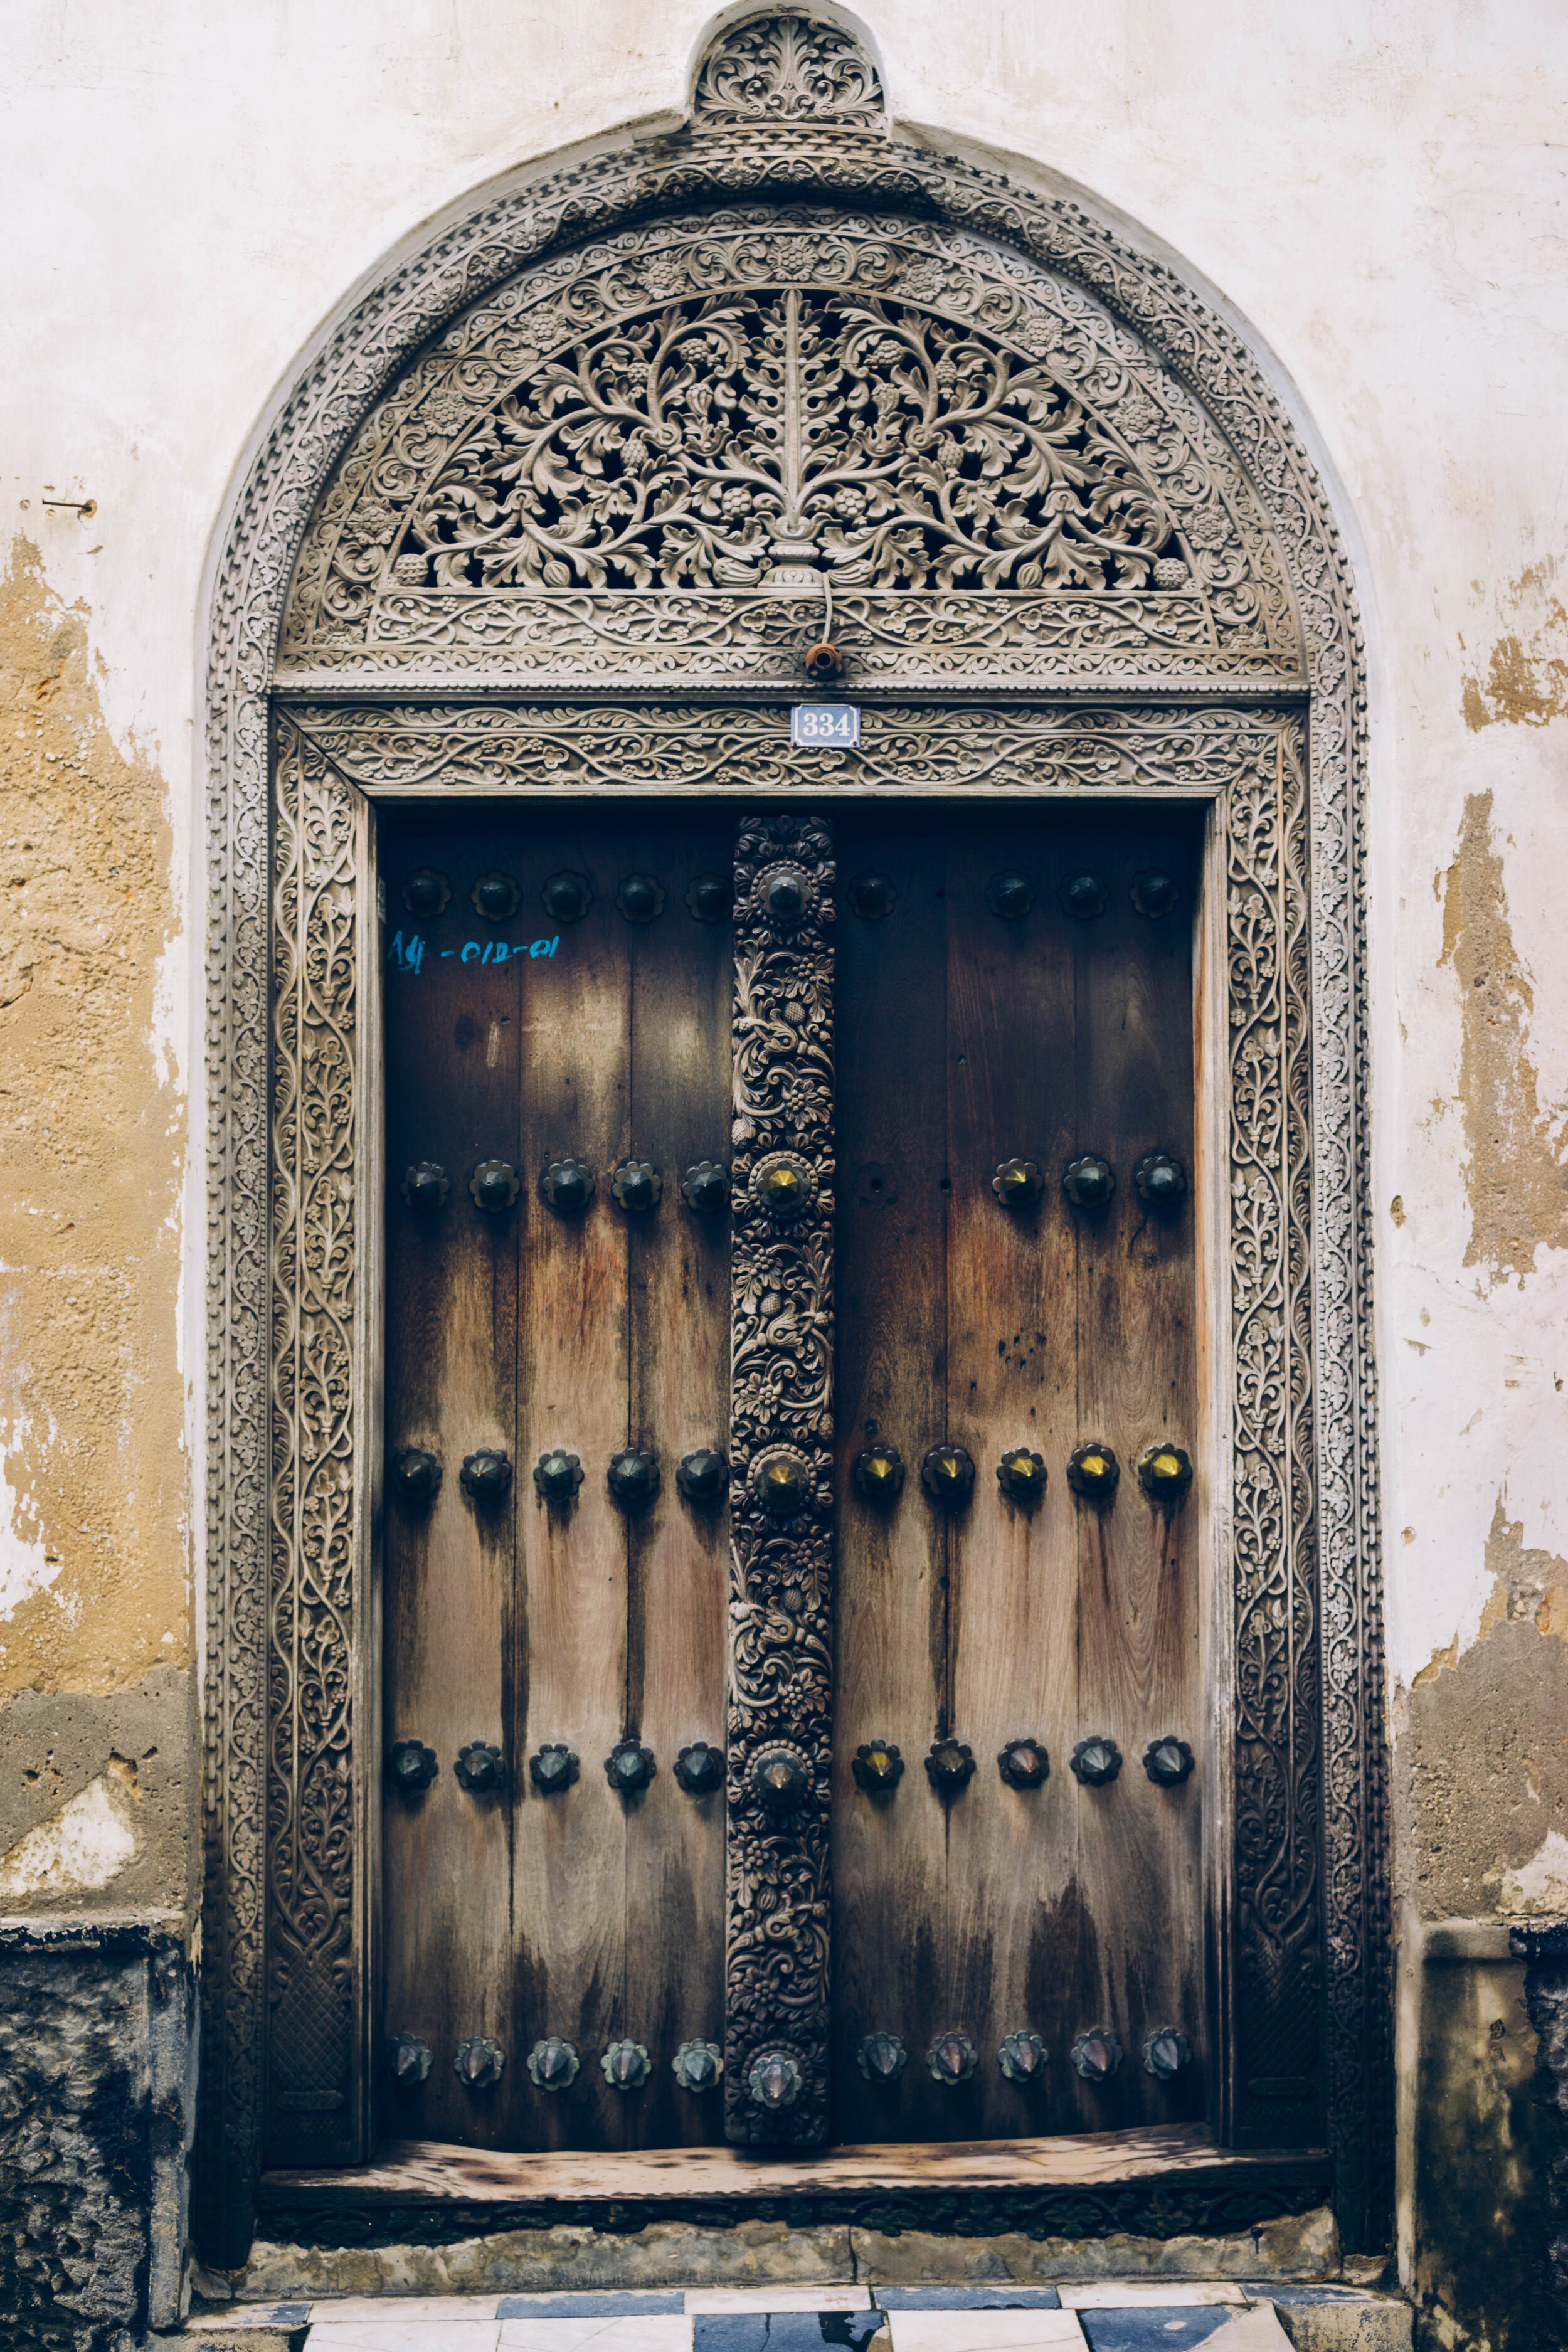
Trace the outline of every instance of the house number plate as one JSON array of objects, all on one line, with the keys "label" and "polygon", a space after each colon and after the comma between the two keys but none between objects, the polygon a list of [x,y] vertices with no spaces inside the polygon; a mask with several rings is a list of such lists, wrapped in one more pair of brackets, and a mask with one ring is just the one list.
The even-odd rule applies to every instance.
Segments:
[{"label": "house number plate", "polygon": [[837,702],[791,706],[791,741],[794,746],[830,745],[843,749],[859,744],[859,707]]}]

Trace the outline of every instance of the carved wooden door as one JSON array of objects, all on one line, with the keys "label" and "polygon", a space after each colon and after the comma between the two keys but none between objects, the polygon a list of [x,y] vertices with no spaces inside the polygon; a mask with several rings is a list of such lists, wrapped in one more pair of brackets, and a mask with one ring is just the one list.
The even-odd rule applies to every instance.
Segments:
[{"label": "carved wooden door", "polygon": [[[387,1269],[384,2126],[389,2133],[521,2148],[995,2137],[1178,2119],[1205,2112],[1207,2047],[1200,1875],[1202,1687],[1195,1524],[1192,947],[1197,841],[1181,811],[952,807],[918,800],[796,821],[735,813],[685,804],[384,809],[379,853],[386,896]],[[837,1433],[824,1416],[831,1349]]]}]

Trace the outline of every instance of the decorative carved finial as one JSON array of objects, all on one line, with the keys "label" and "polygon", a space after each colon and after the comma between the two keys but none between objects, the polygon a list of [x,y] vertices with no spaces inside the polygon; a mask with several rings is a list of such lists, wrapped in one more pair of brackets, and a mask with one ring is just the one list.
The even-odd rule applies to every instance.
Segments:
[{"label": "decorative carved finial", "polygon": [[693,118],[703,126],[731,125],[763,128],[787,121],[854,130],[880,129],[886,125],[885,98],[875,65],[851,34],[836,26],[793,10],[753,16],[723,30],[700,68],[693,104]]}]

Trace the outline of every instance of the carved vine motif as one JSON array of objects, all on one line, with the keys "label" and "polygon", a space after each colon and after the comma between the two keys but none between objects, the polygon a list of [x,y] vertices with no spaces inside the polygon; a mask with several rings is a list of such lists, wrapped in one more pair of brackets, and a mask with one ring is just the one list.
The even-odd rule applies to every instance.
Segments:
[{"label": "carved vine motif", "polygon": [[[833,1161],[832,834],[820,818],[746,817],[738,827],[735,862],[731,1313],[731,1531],[729,1626],[727,1905],[725,2074],[727,2135],[731,2142],[813,2144],[826,2138],[828,2116],[829,1801],[832,1674],[832,1317]],[[751,1777],[758,1758],[781,1742],[804,1762],[808,1786],[799,1808],[780,1817],[762,1804]],[[772,2113],[753,2103],[748,2078],[758,2058],[773,2052],[795,2061],[802,2079],[794,2103]],[[804,1473],[801,1507],[785,1520],[765,1506],[756,1473],[780,1451]],[[781,1154],[804,1185],[803,1202],[789,1214],[769,1206],[764,1178]],[[800,877],[784,900],[768,885],[777,877]]]},{"label": "carved vine motif", "polygon": [[693,110],[697,120],[710,124],[767,127],[781,121],[832,123],[847,128],[873,128],[881,125],[885,101],[875,67],[853,37],[836,26],[792,12],[747,20],[721,35],[704,63],[695,90]]},{"label": "carved vine motif", "polygon": [[268,2108],[292,2147],[340,2162],[353,2147],[352,1909],[355,1865],[351,1680],[354,1612],[356,1456],[354,1315],[359,1255],[356,1099],[356,896],[353,792],[302,736],[280,728],[273,898],[274,1050],[270,1550],[268,1647]]}]

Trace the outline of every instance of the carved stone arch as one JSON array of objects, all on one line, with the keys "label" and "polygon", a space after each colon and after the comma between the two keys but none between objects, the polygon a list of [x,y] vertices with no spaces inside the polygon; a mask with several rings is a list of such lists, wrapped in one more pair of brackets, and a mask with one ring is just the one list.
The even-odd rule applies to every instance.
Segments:
[{"label": "carved stone arch", "polygon": [[[1114,790],[1208,778],[1227,806],[1221,946],[1228,960],[1232,1466],[1237,1832],[1232,1927],[1237,2014],[1258,2079],[1290,2074],[1269,2021],[1321,1997],[1336,2202],[1350,2242],[1382,2242],[1388,2203],[1391,2094],[1381,1612],[1367,1189],[1363,663],[1349,570],[1324,488],[1254,354],[1188,286],[1075,205],[889,136],[876,69],[839,23],[790,10],[731,20],[714,38],[683,131],[508,187],[401,264],[345,318],[276,415],[234,506],[216,572],[208,672],[210,1067],[205,2113],[209,2253],[249,2236],[268,2011],[327,2053],[347,2088],[289,2095],[339,2114],[323,2146],[352,2149],[369,2027],[363,1846],[374,1811],[374,1770],[353,1738],[368,1638],[365,1570],[374,1517],[362,1244],[375,1171],[363,1047],[374,982],[362,791],[546,774],[592,793],[632,773],[759,787],[785,774],[778,712],[826,579],[867,718],[854,789],[957,788],[1010,774],[1041,789]],[[687,433],[670,504],[626,562],[581,541],[591,579],[549,541],[574,491],[538,388],[588,383],[577,428],[604,429],[591,385],[618,337],[637,366],[668,317],[675,338],[718,337],[708,379],[739,404],[760,352],[799,372],[804,320],[860,447],[833,520],[797,510],[793,551],[766,466],[694,472]],[[502,415],[552,448],[544,506],[497,499]],[[943,449],[952,480],[1007,488],[932,522]],[[617,426],[660,461],[643,382]],[[963,414],[965,365],[1007,394]],[[722,531],[724,489],[752,494],[746,530]],[[900,425],[883,473],[870,443],[879,414]],[[504,527],[463,540],[480,494]],[[879,340],[908,355],[865,364]]]}]

